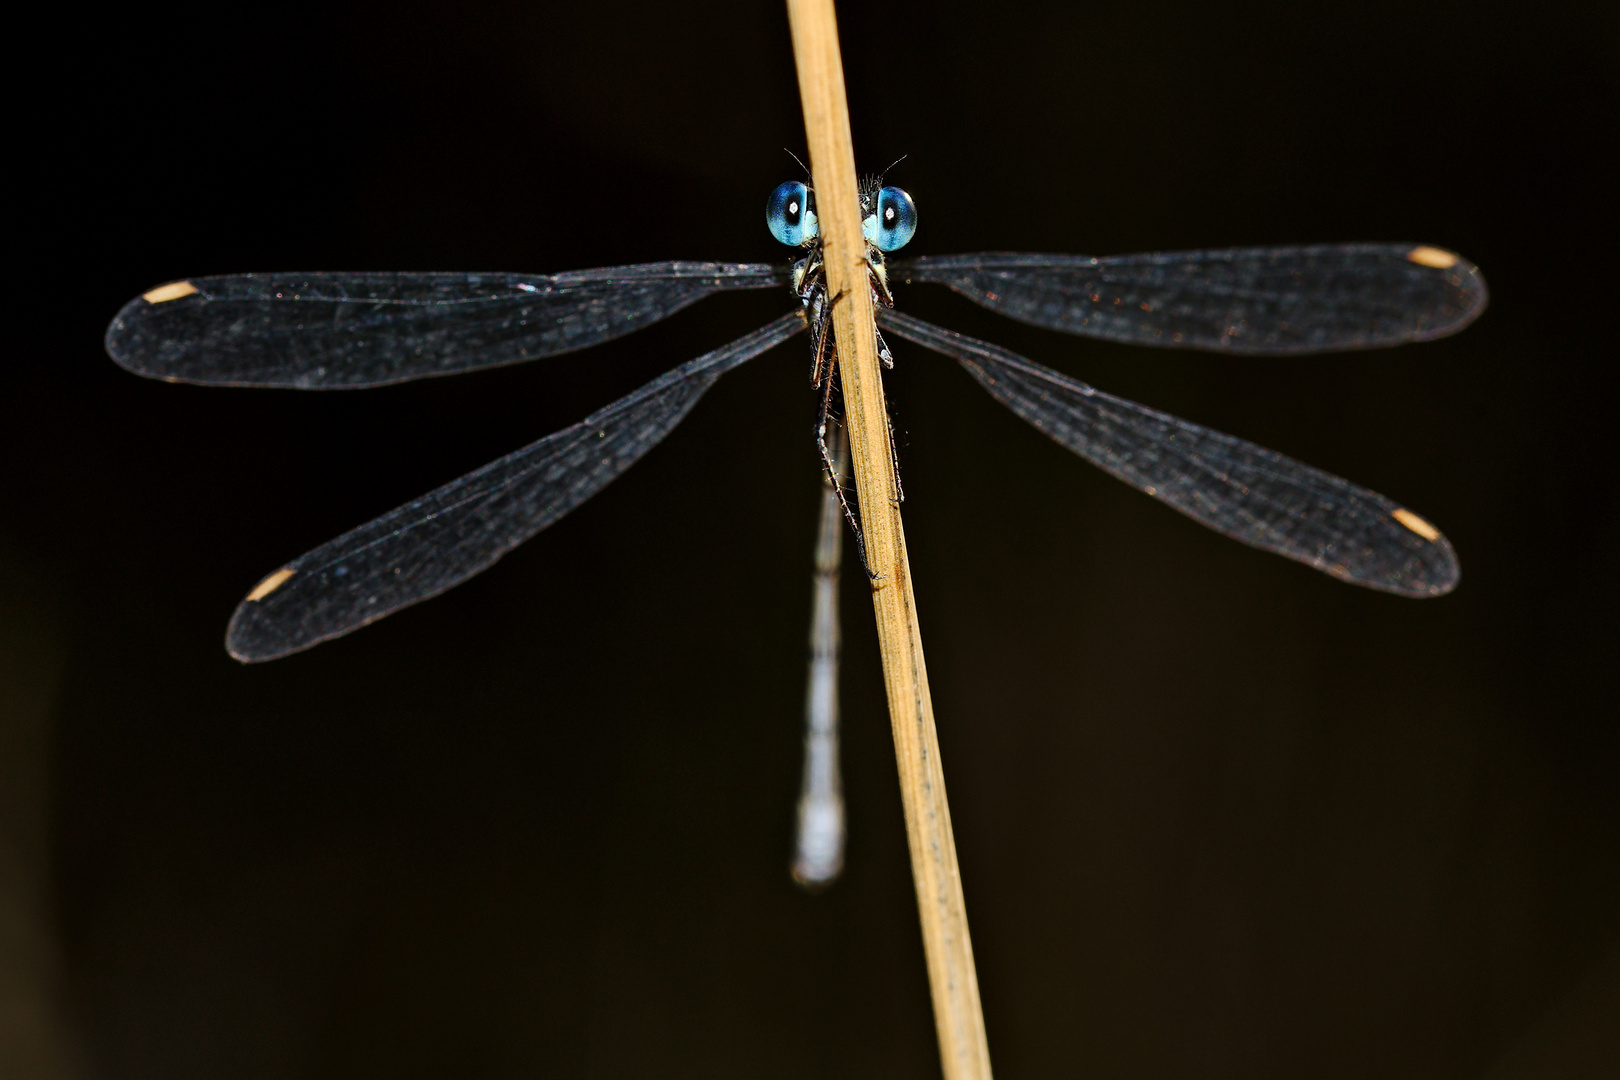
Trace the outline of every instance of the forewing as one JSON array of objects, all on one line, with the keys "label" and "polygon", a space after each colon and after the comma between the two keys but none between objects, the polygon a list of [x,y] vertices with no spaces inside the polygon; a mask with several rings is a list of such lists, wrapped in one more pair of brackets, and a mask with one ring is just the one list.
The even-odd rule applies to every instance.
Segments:
[{"label": "forewing", "polygon": [[1261,354],[1298,354],[1378,347],[1441,337],[1461,330],[1484,310],[1488,291],[1478,267],[1443,249],[1413,244],[1353,244],[1159,253],[1104,257],[1020,254],[984,254],[926,257],[896,263],[892,272],[903,280],[941,283],[987,307],[1015,319],[1062,332],[1139,344]]},{"label": "forewing", "polygon": [[720,375],[804,329],[803,319],[794,312],[743,338],[681,366],[576,424],[459,478],[312,551],[265,578],[236,609],[227,632],[227,650],[242,662],[276,659],[346,633],[470,578],[595,494],[669,433]]},{"label": "forewing", "polygon": [[649,325],[716,291],[778,286],[786,282],[787,269],[765,264],[665,262],[547,275],[452,273],[370,273],[246,274],[195,278],[158,287],[128,302],[107,329],[105,344],[114,361],[139,375],[175,382],[310,389],[360,388],[510,364],[585,348]]},{"label": "forewing", "polygon": [[1426,521],[1383,496],[1279,453],[1107,394],[1008,351],[901,314],[886,311],[879,314],[884,329],[958,359],[991,395],[1069,450],[1212,529],[1250,545],[1284,555],[1352,583],[1412,597],[1440,596],[1456,586],[1460,570],[1452,545]]}]

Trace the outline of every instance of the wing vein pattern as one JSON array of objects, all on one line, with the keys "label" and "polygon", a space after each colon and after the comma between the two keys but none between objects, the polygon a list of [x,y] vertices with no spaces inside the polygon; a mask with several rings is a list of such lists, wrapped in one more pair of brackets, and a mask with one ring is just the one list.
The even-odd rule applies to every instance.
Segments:
[{"label": "wing vein pattern", "polygon": [[1286,456],[1108,394],[1001,348],[892,311],[881,311],[880,325],[904,338],[953,357],[995,398],[1060,444],[1118,478],[1218,532],[1255,547],[1274,552],[1357,584],[1412,597],[1436,596],[1452,590],[1459,578],[1459,565],[1450,543],[1436,531],[1431,539],[1401,522],[1401,516],[1428,525],[1384,496]]},{"label": "wing vein pattern", "polygon": [[418,272],[246,274],[194,278],[150,291],[126,304],[108,328],[104,344],[117,363],[138,374],[173,382],[306,389],[354,389],[506,365],[582,349],[640,329],[718,291],[778,287],[787,282],[784,266],[701,262],[662,262],[547,275]]},{"label": "wing vein pattern", "polygon": [[1283,355],[1380,347],[1447,336],[1465,327],[1482,312],[1488,299],[1485,281],[1477,266],[1441,249],[1408,243],[1328,245],[1157,253],[1104,257],[994,253],[922,257],[895,262],[892,273],[903,280],[942,283],[975,302],[1012,318],[1049,329],[1129,343],[1243,353]]},{"label": "wing vein pattern", "polygon": [[722,374],[800,332],[806,324],[795,311],[744,337],[682,365],[581,421],[447,484],[313,550],[271,575],[234,613],[226,636],[230,653],[242,661],[269,660],[314,646],[444,591],[491,566],[506,553],[590,498],[665,437]]}]

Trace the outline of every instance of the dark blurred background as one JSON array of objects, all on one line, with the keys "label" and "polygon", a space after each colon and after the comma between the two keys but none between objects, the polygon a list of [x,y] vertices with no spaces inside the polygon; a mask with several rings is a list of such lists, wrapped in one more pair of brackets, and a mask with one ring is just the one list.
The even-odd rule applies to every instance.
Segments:
[{"label": "dark blurred background", "polygon": [[[527,367],[359,393],[237,391],[144,383],[105,358],[100,336],[121,303],[162,280],[229,271],[327,269],[559,270],[659,259],[777,260],[761,207],[804,143],[784,10],[777,3],[599,4],[380,4],[49,12],[19,47],[38,68],[12,109],[12,299],[0,417],[0,1070],[19,1077],[937,1076],[938,1064],[875,642],[862,583],[845,579],[847,875],[816,897],[789,881],[818,474],[800,340],[726,377],[666,443],[586,506],[468,585],[345,639],[264,667],[239,667],[221,647],[226,617],[259,576],[319,542],[552,430],[788,309],[785,294],[720,296],[608,347]],[[1484,267],[1492,306],[1460,337],[1391,351],[1283,361],[1155,352],[1065,338],[1003,321],[939,289],[901,290],[904,309],[993,340],[1113,391],[1273,447],[1387,493],[1445,528],[1465,567],[1455,595],[1418,603],[1358,590],[1209,533],[1073,458],[990,400],[951,362],[906,345],[887,384],[902,439],[907,525],[993,1056],[1001,1077],[1531,1077],[1620,1075],[1620,526],[1614,408],[1620,16],[1608,0],[1516,6],[1445,2],[1179,4],[844,4],[840,15],[858,156],[917,197],[917,253],[998,250],[1090,253],[1351,240],[1414,240],[1456,249]]]}]

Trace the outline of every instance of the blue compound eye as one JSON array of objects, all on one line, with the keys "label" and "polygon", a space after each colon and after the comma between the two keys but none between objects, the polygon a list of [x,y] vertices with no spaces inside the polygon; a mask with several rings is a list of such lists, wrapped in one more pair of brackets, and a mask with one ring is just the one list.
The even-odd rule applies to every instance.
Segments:
[{"label": "blue compound eye", "polygon": [[766,209],[766,223],[773,237],[781,243],[790,246],[803,246],[820,235],[811,192],[804,183],[791,181],[781,184],[768,197]]},{"label": "blue compound eye", "polygon": [[878,194],[876,212],[863,220],[863,233],[866,239],[881,251],[892,252],[905,246],[914,236],[917,225],[917,213],[912,197],[901,188],[883,187]]}]

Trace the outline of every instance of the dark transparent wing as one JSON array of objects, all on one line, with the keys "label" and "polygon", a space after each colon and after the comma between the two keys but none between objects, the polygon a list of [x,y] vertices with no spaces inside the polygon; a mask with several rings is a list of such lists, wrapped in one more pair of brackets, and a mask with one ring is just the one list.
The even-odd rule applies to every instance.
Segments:
[{"label": "dark transparent wing", "polygon": [[1379,347],[1446,336],[1465,327],[1483,311],[1488,296],[1480,269],[1450,251],[1414,244],[1354,244],[1142,254],[1108,257],[992,253],[918,258],[895,263],[893,273],[905,281],[938,282],[1003,315],[1052,330],[1139,344],[1261,354],[1293,354]]},{"label": "dark transparent wing", "polygon": [[1008,351],[886,310],[879,317],[884,329],[958,359],[989,393],[1060,444],[1113,475],[1217,531],[1252,546],[1281,554],[1353,583],[1412,597],[1436,596],[1451,590],[1459,580],[1459,565],[1450,543],[1424,520],[1381,495],[1283,455],[1096,390]]},{"label": "dark transparent wing", "polygon": [[763,264],[665,262],[547,275],[452,273],[365,273],[249,274],[194,278],[158,287],[127,303],[107,329],[105,344],[114,361],[137,374],[174,382],[311,389],[360,388],[509,364],[585,348],[649,325],[716,291],[777,286],[787,282],[787,268]]},{"label": "dark transparent wing", "polygon": [[804,329],[803,318],[794,312],[747,336],[681,366],[576,424],[451,482],[312,551],[265,578],[237,608],[227,631],[227,650],[243,662],[275,659],[335,637],[450,588],[489,567],[506,553],[595,494],[669,433],[720,375]]}]

